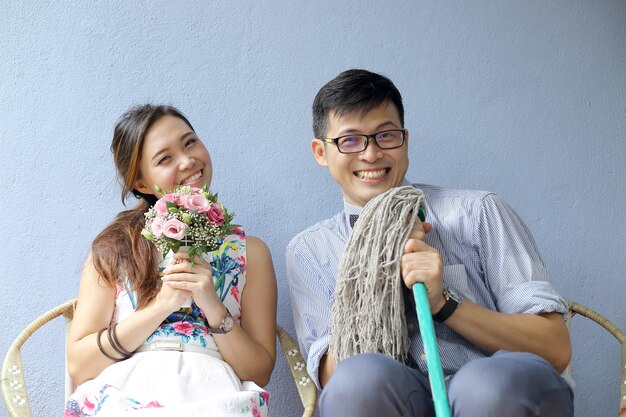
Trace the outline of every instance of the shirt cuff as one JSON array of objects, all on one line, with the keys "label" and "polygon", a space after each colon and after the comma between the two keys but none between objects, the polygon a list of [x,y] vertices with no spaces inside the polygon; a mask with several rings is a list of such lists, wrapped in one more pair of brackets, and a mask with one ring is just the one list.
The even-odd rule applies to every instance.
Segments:
[{"label": "shirt cuff", "polygon": [[309,375],[312,379],[318,389],[322,389],[319,379],[319,368],[320,362],[322,357],[327,353],[329,345],[329,335],[325,335],[311,344],[307,360],[307,371]]},{"label": "shirt cuff", "polygon": [[555,291],[550,283],[546,281],[528,281],[517,286],[506,292],[499,300],[497,306],[499,312],[511,314],[537,314],[557,312],[563,314],[565,321],[568,317],[568,309],[565,300]]}]

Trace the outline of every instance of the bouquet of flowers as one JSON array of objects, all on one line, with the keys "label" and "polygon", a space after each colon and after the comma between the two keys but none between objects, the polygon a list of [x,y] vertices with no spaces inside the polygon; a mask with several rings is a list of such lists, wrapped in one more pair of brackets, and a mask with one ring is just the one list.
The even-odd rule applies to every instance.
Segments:
[{"label": "bouquet of flowers", "polygon": [[158,187],[157,192],[164,195],[145,214],[146,222],[141,234],[158,247],[164,258],[171,252],[177,253],[182,246],[187,248],[193,265],[195,255],[201,256],[218,248],[225,237],[233,231],[238,225],[231,224],[233,214],[228,213],[223,204],[217,202],[217,194],[210,193],[205,185],[202,189],[186,186],[179,186],[173,192],[165,193]]}]

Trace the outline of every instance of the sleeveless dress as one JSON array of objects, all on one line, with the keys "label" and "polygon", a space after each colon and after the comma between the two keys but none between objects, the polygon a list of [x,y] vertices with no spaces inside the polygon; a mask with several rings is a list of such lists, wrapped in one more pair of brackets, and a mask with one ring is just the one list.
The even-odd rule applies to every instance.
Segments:
[{"label": "sleeveless dress", "polygon": [[[136,353],[128,359],[113,364],[104,369],[95,379],[87,381],[79,386],[66,402],[65,417],[97,416],[102,417],[150,417],[165,416],[232,417],[236,416],[267,417],[269,394],[251,381],[241,382],[231,367],[222,358],[212,336],[206,326],[200,309],[193,303],[190,308],[184,308],[170,315],[144,343],[169,341],[180,342],[207,348],[210,354],[191,351],[172,351],[162,350]],[[216,292],[235,320],[241,321],[240,297],[244,289],[246,278],[245,236],[242,229],[235,229],[234,233],[226,238],[217,250],[205,255],[204,260],[211,262]],[[121,322],[135,310],[136,298],[127,285],[118,283],[113,322]]]}]

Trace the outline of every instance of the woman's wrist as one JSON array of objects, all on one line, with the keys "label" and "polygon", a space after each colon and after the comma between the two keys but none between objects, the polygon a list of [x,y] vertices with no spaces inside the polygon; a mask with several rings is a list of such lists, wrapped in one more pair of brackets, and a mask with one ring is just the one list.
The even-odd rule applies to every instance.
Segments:
[{"label": "woman's wrist", "polygon": [[204,316],[206,321],[206,325],[210,328],[216,328],[220,326],[225,316],[227,315],[228,311],[226,307],[223,303],[219,303],[219,305],[217,305],[213,308],[209,309],[203,309],[202,312]]},{"label": "woman's wrist", "polygon": [[161,321],[166,319],[169,315],[173,313],[177,309],[172,309],[172,307],[166,303],[160,300],[159,301],[158,295],[153,302],[145,308],[151,313],[162,319]]}]

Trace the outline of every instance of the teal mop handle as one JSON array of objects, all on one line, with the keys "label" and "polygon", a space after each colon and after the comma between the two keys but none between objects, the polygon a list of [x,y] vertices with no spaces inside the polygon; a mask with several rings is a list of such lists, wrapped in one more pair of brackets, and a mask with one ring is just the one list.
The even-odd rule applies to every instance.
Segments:
[{"label": "teal mop handle", "polygon": [[432,317],[430,310],[426,288],[423,283],[415,283],[412,288],[417,310],[417,315],[421,336],[423,341],[430,383],[433,399],[436,417],[451,417],[451,413],[448,401],[445,385],[441,362],[436,339]]}]

